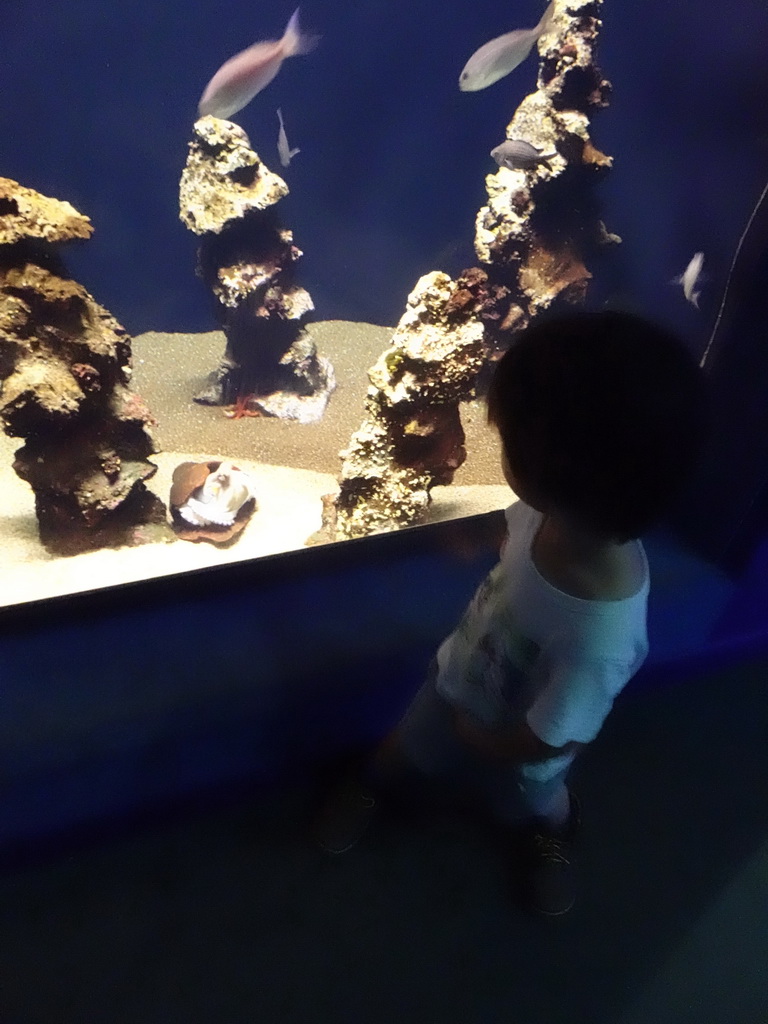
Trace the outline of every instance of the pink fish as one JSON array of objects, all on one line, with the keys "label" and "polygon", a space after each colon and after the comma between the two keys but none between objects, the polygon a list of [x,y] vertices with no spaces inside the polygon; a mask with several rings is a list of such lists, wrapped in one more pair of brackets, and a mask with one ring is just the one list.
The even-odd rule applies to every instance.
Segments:
[{"label": "pink fish", "polygon": [[459,78],[459,88],[463,91],[478,91],[486,88],[511,72],[527,58],[537,40],[549,31],[555,9],[554,0],[551,0],[539,23],[532,29],[516,30],[495,38],[484,44],[470,57]]},{"label": "pink fish", "polygon": [[210,115],[226,119],[243,108],[276,77],[285,58],[310,52],[317,44],[320,37],[301,33],[299,22],[299,8],[292,15],[280,40],[260,41],[225,62],[206,86],[198,107],[200,117]]}]

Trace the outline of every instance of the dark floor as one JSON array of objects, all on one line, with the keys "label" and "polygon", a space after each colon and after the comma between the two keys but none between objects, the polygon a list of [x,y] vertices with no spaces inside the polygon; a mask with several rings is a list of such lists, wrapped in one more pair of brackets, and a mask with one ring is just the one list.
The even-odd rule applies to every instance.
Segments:
[{"label": "dark floor", "polygon": [[755,663],[670,687],[630,690],[620,699],[603,731],[574,770],[573,781],[582,798],[585,824],[579,848],[580,894],[576,907],[563,919],[541,920],[523,917],[508,900],[503,853],[478,826],[451,813],[410,824],[381,822],[355,850],[336,859],[313,848],[306,838],[307,788],[137,831],[127,838],[102,840],[52,863],[0,875],[0,1021],[4,1024],[290,1024],[475,1024],[767,1024],[768,1015],[768,665]]}]

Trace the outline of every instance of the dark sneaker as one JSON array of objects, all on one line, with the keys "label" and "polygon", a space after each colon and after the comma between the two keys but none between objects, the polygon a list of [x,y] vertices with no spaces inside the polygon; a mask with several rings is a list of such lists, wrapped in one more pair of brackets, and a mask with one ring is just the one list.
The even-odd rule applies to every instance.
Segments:
[{"label": "dark sneaker", "polygon": [[353,771],[334,784],[327,793],[318,811],[313,824],[313,833],[315,841],[327,852],[337,854],[346,852],[356,845],[368,829],[377,812],[378,801],[373,789],[364,783],[359,771]]},{"label": "dark sneaker", "polygon": [[545,916],[559,916],[568,912],[575,903],[575,877],[572,856],[572,844],[581,826],[581,808],[577,797],[570,792],[571,816],[568,824],[564,829],[557,831],[538,818],[522,833],[520,847],[520,893],[521,901],[526,909]]}]

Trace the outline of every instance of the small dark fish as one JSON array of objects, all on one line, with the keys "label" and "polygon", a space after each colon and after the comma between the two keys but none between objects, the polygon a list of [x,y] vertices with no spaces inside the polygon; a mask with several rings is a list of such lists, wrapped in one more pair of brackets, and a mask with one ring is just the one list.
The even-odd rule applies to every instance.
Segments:
[{"label": "small dark fish", "polygon": [[521,139],[508,139],[491,151],[491,156],[500,167],[505,167],[511,170],[520,169],[531,169],[536,167],[539,163],[547,161],[557,154],[553,152],[547,154]]}]

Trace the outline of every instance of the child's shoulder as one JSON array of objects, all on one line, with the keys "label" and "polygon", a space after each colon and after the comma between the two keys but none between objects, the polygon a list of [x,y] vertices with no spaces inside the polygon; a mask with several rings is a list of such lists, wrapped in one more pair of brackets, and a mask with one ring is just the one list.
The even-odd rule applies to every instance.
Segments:
[{"label": "child's shoulder", "polygon": [[579,599],[597,601],[618,601],[634,596],[641,588],[645,580],[645,563],[638,544],[629,544],[612,554],[610,558],[591,563],[564,558],[561,552],[544,544],[536,545],[532,551],[532,556],[536,569],[545,580],[557,589]]},{"label": "child's shoulder", "polygon": [[608,567],[584,567],[566,576],[567,592],[586,600],[605,601],[618,601],[634,596],[642,587],[645,576],[644,567],[637,548],[634,544],[631,551],[626,553],[612,565]]}]

